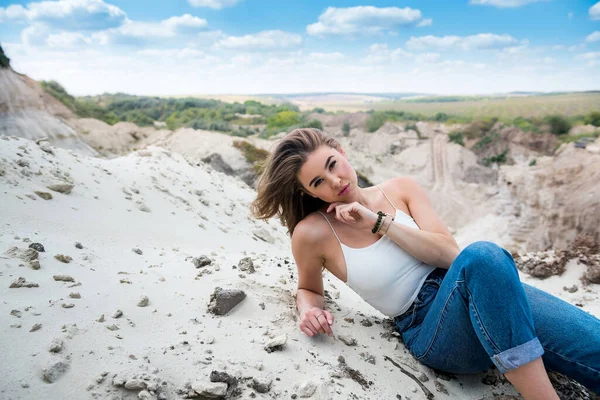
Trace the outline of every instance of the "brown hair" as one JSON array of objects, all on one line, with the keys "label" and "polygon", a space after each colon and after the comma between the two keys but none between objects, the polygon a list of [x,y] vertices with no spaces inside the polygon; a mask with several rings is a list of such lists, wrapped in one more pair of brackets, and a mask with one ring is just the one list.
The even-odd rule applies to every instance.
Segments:
[{"label": "brown hair", "polygon": [[283,138],[276,146],[274,150],[268,157],[263,167],[263,171],[258,181],[257,196],[250,206],[251,213],[258,219],[267,219],[275,216],[279,217],[282,225],[288,227],[288,232],[291,236],[297,224],[309,214],[317,210],[324,204],[323,200],[305,194],[302,186],[297,177],[302,166],[305,162],[309,154],[323,145],[338,149],[341,147],[338,141],[317,129],[309,128],[303,128],[294,130]]}]

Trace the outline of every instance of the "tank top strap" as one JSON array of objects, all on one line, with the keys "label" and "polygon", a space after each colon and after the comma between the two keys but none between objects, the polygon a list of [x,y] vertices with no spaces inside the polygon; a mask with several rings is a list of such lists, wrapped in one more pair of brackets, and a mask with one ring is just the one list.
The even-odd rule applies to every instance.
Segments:
[{"label": "tank top strap", "polygon": [[382,192],[382,193],[395,210],[396,208],[395,206],[389,198],[385,193],[382,188],[378,185],[375,186]]},{"label": "tank top strap", "polygon": [[342,244],[342,243],[329,220],[328,219],[321,211],[316,211],[323,216],[329,225],[332,231],[340,244]]}]

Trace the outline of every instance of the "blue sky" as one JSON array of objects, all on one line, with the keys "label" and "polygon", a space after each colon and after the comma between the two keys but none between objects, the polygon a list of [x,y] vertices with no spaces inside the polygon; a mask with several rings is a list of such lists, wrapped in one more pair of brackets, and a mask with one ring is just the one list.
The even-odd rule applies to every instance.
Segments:
[{"label": "blue sky", "polygon": [[16,70],[38,79],[55,79],[77,95],[116,92],[153,95],[283,93],[298,92],[421,92],[445,94],[497,93],[518,90],[529,91],[600,90],[600,2],[577,0],[511,0],[299,1],[243,0],[106,1],[101,0],[15,1],[0,0],[0,41]]}]

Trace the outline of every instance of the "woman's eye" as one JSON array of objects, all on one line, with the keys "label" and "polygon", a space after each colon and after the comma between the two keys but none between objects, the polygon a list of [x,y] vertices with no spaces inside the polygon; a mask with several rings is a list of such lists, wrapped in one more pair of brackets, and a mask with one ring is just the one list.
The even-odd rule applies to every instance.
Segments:
[{"label": "woman's eye", "polygon": [[329,169],[332,170],[337,161],[333,161],[330,165]]},{"label": "woman's eye", "polygon": [[316,181],[315,184],[315,188],[318,187],[322,180],[323,179],[320,179]]}]

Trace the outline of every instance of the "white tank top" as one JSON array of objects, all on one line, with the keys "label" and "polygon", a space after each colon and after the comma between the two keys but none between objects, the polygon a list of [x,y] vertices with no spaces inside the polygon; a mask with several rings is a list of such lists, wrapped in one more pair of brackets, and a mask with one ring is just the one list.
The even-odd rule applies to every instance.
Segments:
[{"label": "white tank top", "polygon": [[[343,244],[325,214],[319,212],[327,221],[340,244],[347,267],[347,285],[373,307],[385,315],[393,318],[405,312],[414,301],[427,277],[435,268],[420,261],[404,250],[386,235],[382,236],[376,243],[363,248],[352,248]],[[394,223],[399,223],[413,228],[420,229],[411,216],[396,208],[381,188],[377,186],[396,211]]]}]

